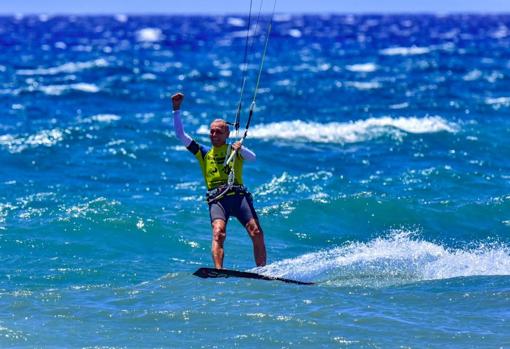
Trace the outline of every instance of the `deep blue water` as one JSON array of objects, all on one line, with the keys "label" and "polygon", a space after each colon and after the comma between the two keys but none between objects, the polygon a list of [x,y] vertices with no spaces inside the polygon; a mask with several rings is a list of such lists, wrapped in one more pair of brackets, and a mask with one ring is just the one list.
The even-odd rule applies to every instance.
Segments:
[{"label": "deep blue water", "polygon": [[[510,16],[378,16],[291,16],[279,14],[275,18],[252,123],[246,143],[257,155],[257,161],[245,165],[245,182],[253,193],[266,238],[269,264],[258,272],[320,283],[312,288],[249,280],[202,280],[190,275],[198,266],[210,266],[210,231],[203,179],[195,159],[174,137],[169,96],[176,91],[184,92],[183,119],[187,132],[208,145],[208,123],[217,116],[233,120],[240,90],[247,17],[138,17],[134,16],[68,17],[0,17],[0,347],[78,347],[125,348],[179,347],[364,348],[497,348],[510,346]],[[254,268],[250,239],[236,220],[229,223],[224,267],[247,270]],[[264,16],[257,32],[253,25],[245,107],[251,102],[268,19]]]}]

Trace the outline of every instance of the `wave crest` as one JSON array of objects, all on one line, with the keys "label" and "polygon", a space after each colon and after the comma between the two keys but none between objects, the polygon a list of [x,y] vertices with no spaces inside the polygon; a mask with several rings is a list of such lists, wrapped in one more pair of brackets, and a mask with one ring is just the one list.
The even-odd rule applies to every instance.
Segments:
[{"label": "wave crest", "polygon": [[412,232],[397,231],[387,237],[381,237],[365,243],[357,242],[352,242],[340,247],[314,253],[306,254],[296,258],[279,261],[254,270],[260,273],[273,276],[325,282],[331,284],[345,286],[361,286],[378,287],[429,280],[439,280],[459,277],[505,275],[510,275],[510,249],[503,245],[482,245],[474,249],[450,249],[438,244],[414,238]]},{"label": "wave crest", "polygon": [[109,63],[103,58],[99,58],[91,61],[81,62],[71,62],[67,63],[54,67],[45,68],[29,69],[22,69],[17,71],[18,75],[30,76],[37,75],[55,75],[59,74],[64,73],[70,74],[79,72],[87,69],[107,67]]},{"label": "wave crest", "polygon": [[18,153],[22,152],[27,149],[31,148],[35,148],[40,146],[51,147],[63,140],[65,132],[57,128],[55,129],[47,130],[43,130],[38,132],[34,134],[22,136],[17,136],[8,134],[0,136],[0,146],[4,147],[11,153]]},{"label": "wave crest", "polygon": [[431,49],[427,47],[421,47],[413,46],[411,47],[393,47],[384,49],[379,52],[383,55],[392,56],[400,55],[403,56],[418,55],[422,55],[431,52]]},{"label": "wave crest", "polygon": [[[455,133],[459,130],[459,126],[440,117],[439,116],[421,118],[413,117],[404,117],[394,118],[390,117],[372,118],[346,123],[340,123],[336,122],[326,123],[308,122],[299,120],[279,122],[262,125],[257,125],[252,128],[249,133],[250,138],[263,139],[276,139],[292,141],[299,141],[323,143],[355,143],[367,141],[386,136],[396,136],[400,138],[403,132],[407,133],[418,134],[445,132]],[[207,126],[202,126],[197,132],[201,134],[208,134],[208,130]]]}]

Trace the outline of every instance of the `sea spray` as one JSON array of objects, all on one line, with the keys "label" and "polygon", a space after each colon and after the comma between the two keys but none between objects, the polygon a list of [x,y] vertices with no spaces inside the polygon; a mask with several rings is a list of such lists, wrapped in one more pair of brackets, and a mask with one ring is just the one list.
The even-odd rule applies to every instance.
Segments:
[{"label": "sea spray", "polygon": [[477,248],[455,249],[421,239],[415,232],[407,231],[395,231],[386,236],[376,238],[368,242],[349,242],[339,247],[306,254],[296,257],[272,263],[264,267],[254,269],[260,273],[272,276],[293,278],[301,280],[311,280],[338,286],[356,286],[379,287],[417,282],[428,280],[440,280],[458,277],[485,276],[494,275],[510,275],[510,248],[502,244],[482,244]]}]

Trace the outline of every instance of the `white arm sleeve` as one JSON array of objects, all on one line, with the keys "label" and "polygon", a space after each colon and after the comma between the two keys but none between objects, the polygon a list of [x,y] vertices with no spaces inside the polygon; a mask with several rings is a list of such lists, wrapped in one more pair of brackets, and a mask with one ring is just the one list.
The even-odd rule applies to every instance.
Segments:
[{"label": "white arm sleeve", "polygon": [[192,139],[189,135],[185,133],[180,116],[180,110],[174,110],[173,112],[174,126],[175,133],[177,137],[185,147],[187,147],[191,144],[192,140]]},{"label": "white arm sleeve", "polygon": [[254,152],[243,145],[241,149],[241,155],[244,160],[253,161],[257,160],[256,159],[256,155]]}]

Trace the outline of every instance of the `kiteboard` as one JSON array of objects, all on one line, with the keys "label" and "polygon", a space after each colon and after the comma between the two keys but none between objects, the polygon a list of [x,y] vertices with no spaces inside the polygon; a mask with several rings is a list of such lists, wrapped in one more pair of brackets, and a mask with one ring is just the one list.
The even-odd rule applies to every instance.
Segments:
[{"label": "kiteboard", "polygon": [[307,285],[314,285],[314,282],[307,282],[289,279],[277,277],[268,276],[250,272],[245,272],[241,271],[224,269],[206,268],[200,268],[192,274],[201,278],[228,278],[232,277],[252,279],[274,281],[279,281],[292,284]]}]

